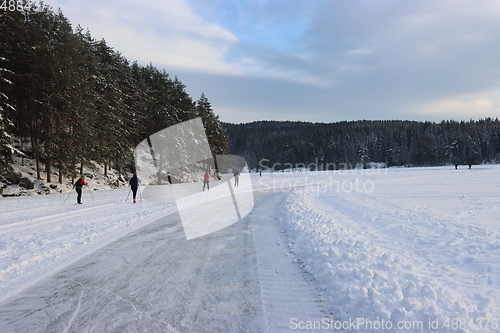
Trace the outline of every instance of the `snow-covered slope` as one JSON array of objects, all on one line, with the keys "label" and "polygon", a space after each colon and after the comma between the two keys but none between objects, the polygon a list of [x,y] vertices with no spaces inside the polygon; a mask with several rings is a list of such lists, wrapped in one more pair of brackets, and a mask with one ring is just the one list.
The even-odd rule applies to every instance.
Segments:
[{"label": "snow-covered slope", "polygon": [[[62,176],[62,183],[59,183],[59,171],[57,167],[51,166],[51,183],[46,182],[47,176],[44,165],[40,164],[40,175],[41,179],[36,179],[36,167],[35,160],[28,158],[22,158],[13,154],[12,173],[16,175],[15,183],[11,183],[0,176],[0,199],[4,196],[21,196],[40,195],[59,193],[67,193],[72,191],[73,182],[79,177],[73,178]],[[107,175],[104,174],[104,167],[96,163],[91,167],[86,165],[83,169],[84,174],[90,182],[92,190],[104,190],[113,189],[127,184],[127,180],[131,175],[124,175],[113,169],[107,169]],[[18,177],[24,177],[28,183],[31,183],[33,188],[28,188],[20,186]]]}]

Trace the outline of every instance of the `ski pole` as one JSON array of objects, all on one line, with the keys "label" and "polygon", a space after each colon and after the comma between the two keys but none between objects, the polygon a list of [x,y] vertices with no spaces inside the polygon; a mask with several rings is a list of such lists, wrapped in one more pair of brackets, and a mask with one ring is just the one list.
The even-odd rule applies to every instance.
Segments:
[{"label": "ski pole", "polygon": [[67,200],[71,194],[71,190],[68,195],[64,201],[62,205],[64,205]]},{"label": "ski pole", "polygon": [[95,203],[92,193],[90,190],[91,189],[87,186],[88,189],[92,199],[92,202]]},{"label": "ski pole", "polygon": [[132,190],[130,189],[128,193],[127,198],[125,202],[128,202],[128,199]]}]

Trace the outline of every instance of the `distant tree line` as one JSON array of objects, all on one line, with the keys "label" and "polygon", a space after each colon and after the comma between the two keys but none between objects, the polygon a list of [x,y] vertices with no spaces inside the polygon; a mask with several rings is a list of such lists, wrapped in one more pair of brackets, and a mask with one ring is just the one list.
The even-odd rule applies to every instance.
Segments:
[{"label": "distant tree line", "polygon": [[341,122],[327,124],[321,123],[264,121],[245,124],[224,124],[229,138],[229,153],[243,156],[252,168],[270,167],[276,164],[276,169],[299,165],[317,165],[326,169],[362,166],[368,168],[371,162],[383,163],[389,166],[431,166],[447,164],[474,164],[494,162],[500,162],[500,120],[488,118],[480,121],[444,121],[439,123],[407,121],[363,121]]},{"label": "distant tree line", "polygon": [[[37,7],[0,11],[0,172],[6,170],[11,162],[11,136],[22,138],[25,145],[23,149],[36,160],[38,179],[42,166],[47,170],[53,165],[59,167],[59,182],[63,174],[73,175],[92,161],[105,165],[106,169],[111,166],[119,169],[133,162],[133,149],[141,140],[166,127],[197,117],[202,118],[214,154],[224,154],[227,149],[226,137],[221,123],[204,93],[196,102],[188,95],[182,82],[150,64],[146,66],[132,63],[102,40],[96,40],[79,26],[75,30],[61,11],[55,12],[49,7],[40,3]],[[53,181],[48,171],[47,182]]]}]

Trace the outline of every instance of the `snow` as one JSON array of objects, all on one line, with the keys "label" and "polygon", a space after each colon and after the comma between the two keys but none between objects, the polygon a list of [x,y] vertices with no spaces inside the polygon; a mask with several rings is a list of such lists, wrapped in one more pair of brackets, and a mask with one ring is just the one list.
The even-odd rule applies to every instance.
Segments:
[{"label": "snow", "polygon": [[90,188],[84,188],[82,196],[84,205],[76,205],[76,192],[71,193],[69,198],[63,206],[68,194],[53,194],[45,196],[9,197],[0,199],[0,213],[2,217],[0,221],[0,249],[2,254],[0,264],[1,279],[0,288],[0,301],[17,292],[26,285],[92,252],[106,244],[146,224],[176,210],[172,203],[143,202],[140,211],[130,204],[132,195],[126,200],[129,190],[125,188],[118,190],[98,191],[90,192]]},{"label": "snow", "polygon": [[[439,329],[455,332],[498,332],[500,296],[498,292],[500,268],[500,175],[498,166],[480,166],[472,170],[447,168],[390,169],[373,175],[355,175],[346,173],[335,178],[343,184],[370,183],[366,191],[356,191],[357,186],[345,186],[346,191],[319,185],[298,189],[288,196],[280,211],[281,221],[290,239],[292,249],[303,261],[322,289],[337,320],[348,321],[353,317],[379,324],[383,322],[424,323],[419,332],[431,332],[430,323],[439,323]],[[493,321],[486,326],[488,318]],[[394,331],[387,328],[379,331]]]},{"label": "snow", "polygon": [[[34,184],[34,189],[27,189],[19,187],[18,184],[9,185],[2,189],[0,187],[0,193],[3,196],[26,196],[42,194],[46,191],[53,193],[67,193],[73,191],[73,183],[77,180],[66,177],[63,177],[61,185],[58,181],[58,168],[51,165],[52,183],[45,182],[46,177],[45,166],[40,163],[40,174],[41,180],[36,179],[36,171],[35,160],[28,158],[21,158],[26,155],[16,148],[12,148],[16,150],[17,154],[12,156],[13,162],[11,165],[14,174],[20,174],[25,177]],[[84,174],[92,183],[92,190],[108,190],[111,188],[115,188],[120,185],[125,185],[125,181],[118,171],[112,169],[108,169],[107,176],[103,175],[104,166],[94,163],[93,167],[86,166],[82,169]],[[20,146],[20,141],[16,139],[16,146]]]},{"label": "snow", "polygon": [[[465,167],[363,169],[322,172],[294,172],[251,174],[256,207],[241,221],[209,235],[187,241],[173,201],[157,202],[145,200],[132,205],[127,188],[92,191],[84,188],[82,205],[74,205],[76,195],[73,191],[64,205],[67,194],[0,198],[0,332],[103,331],[226,332],[243,331],[289,332],[297,330],[363,332],[498,332],[500,275],[500,165],[481,165],[469,170]],[[212,209],[225,211],[223,205],[214,204]],[[209,208],[200,214],[211,214]],[[398,330],[396,325],[407,325]]]}]

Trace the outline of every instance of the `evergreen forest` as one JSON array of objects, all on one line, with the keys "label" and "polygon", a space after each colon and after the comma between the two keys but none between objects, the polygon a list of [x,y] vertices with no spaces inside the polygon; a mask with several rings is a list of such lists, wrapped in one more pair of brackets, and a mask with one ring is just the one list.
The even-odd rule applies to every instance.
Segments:
[{"label": "evergreen forest", "polygon": [[359,167],[369,168],[379,163],[388,166],[435,166],[449,164],[475,164],[500,162],[500,120],[488,118],[483,120],[428,122],[404,121],[358,121],[329,123],[283,122],[271,121],[257,122],[246,124],[224,124],[229,138],[229,149],[232,154],[240,155],[245,158],[252,169],[281,169],[299,166],[310,165],[312,169],[341,169]]},{"label": "evergreen forest", "polygon": [[[202,118],[213,154],[223,154],[227,152],[227,141],[222,125],[204,93],[195,101],[187,94],[185,85],[178,79],[151,65],[143,66],[129,60],[102,40],[95,40],[89,31],[78,26],[74,28],[61,10],[55,11],[50,7],[41,3],[35,6],[0,10],[0,173],[8,171],[12,161],[12,154],[23,154],[36,160],[37,179],[42,168],[48,171],[51,166],[59,168],[59,183],[64,175],[72,177],[81,172],[84,166],[94,162],[104,166],[105,172],[110,167],[123,171],[133,169],[133,150],[138,143],[157,131],[178,123],[198,117]],[[13,137],[21,140],[21,147],[13,148]],[[51,173],[47,172],[46,182],[52,182]]]}]

